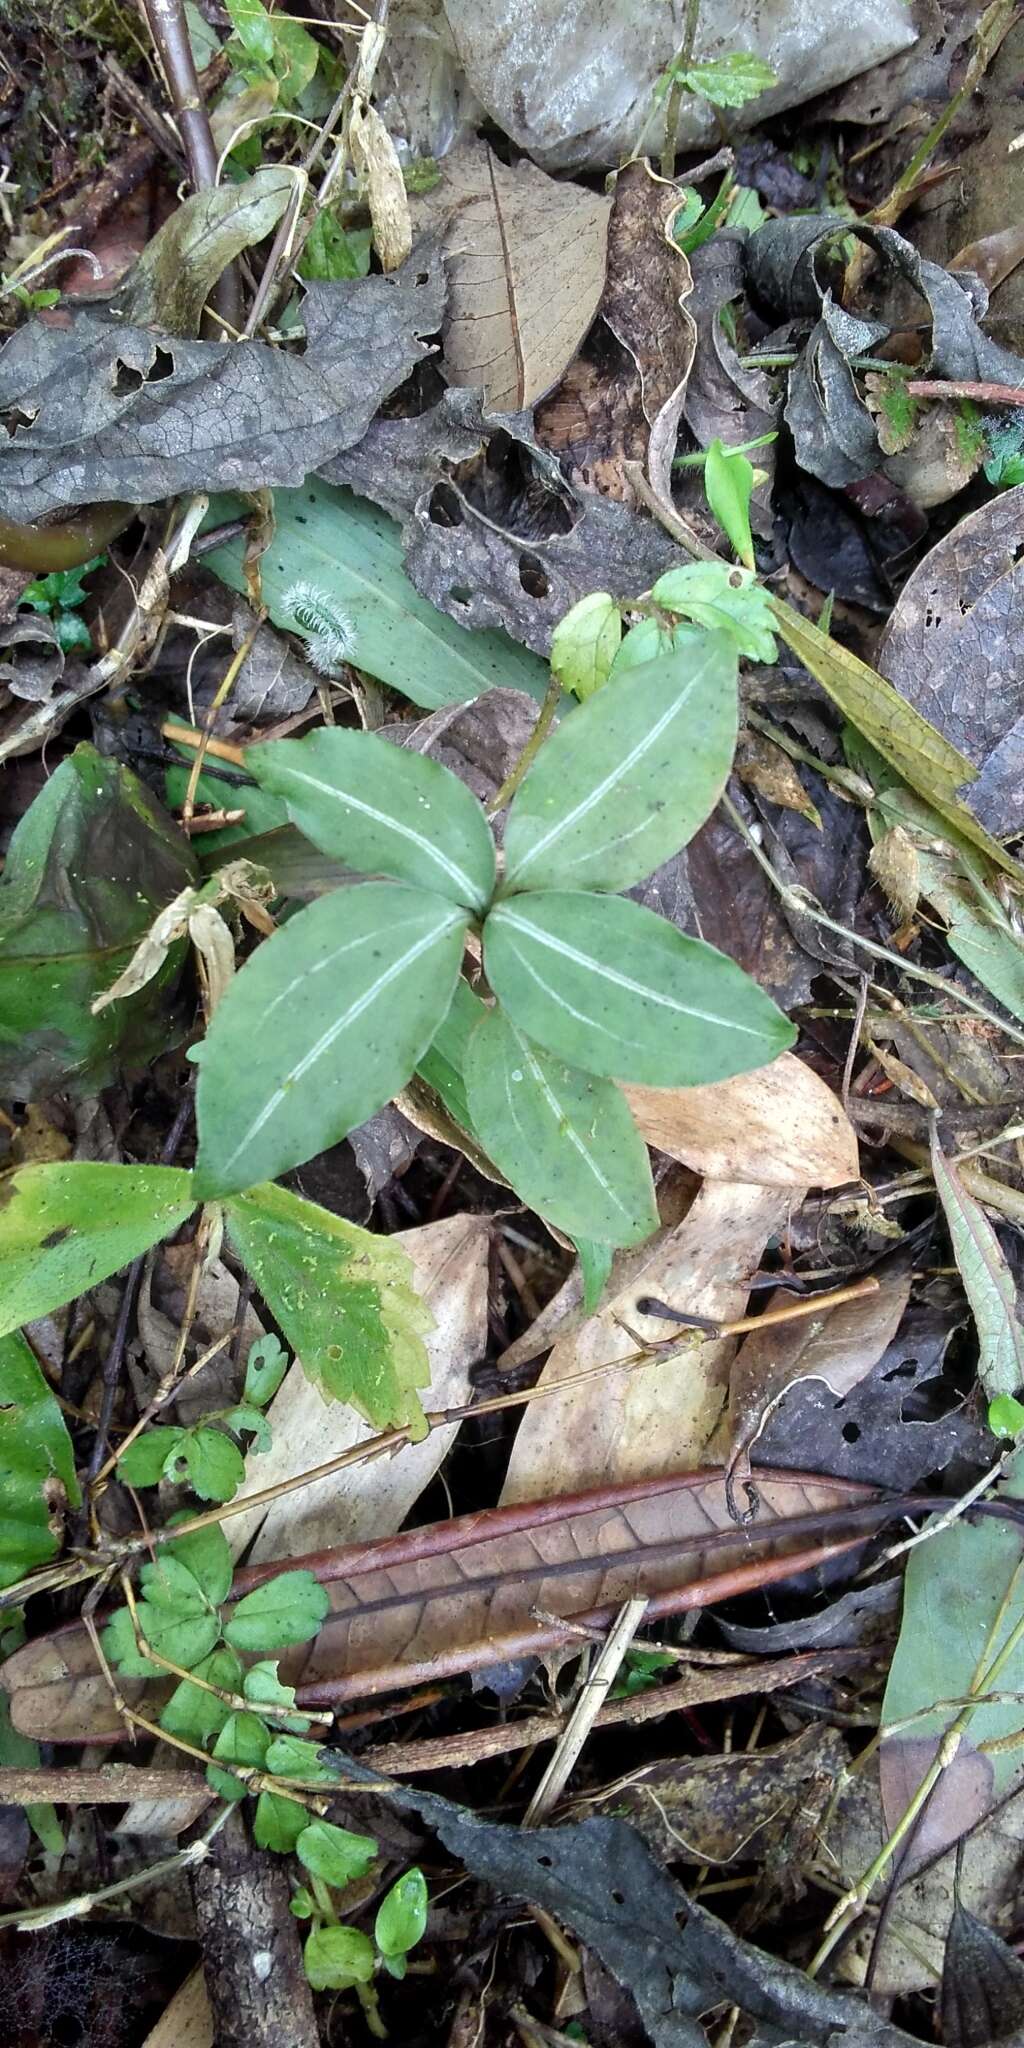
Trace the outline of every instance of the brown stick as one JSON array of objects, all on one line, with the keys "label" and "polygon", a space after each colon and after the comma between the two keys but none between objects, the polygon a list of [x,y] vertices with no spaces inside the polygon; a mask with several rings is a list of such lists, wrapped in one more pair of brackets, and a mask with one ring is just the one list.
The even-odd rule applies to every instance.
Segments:
[{"label": "brown stick", "polygon": [[208,1790],[201,1772],[157,1769],[116,1763],[96,1770],[83,1770],[77,1767],[28,1769],[0,1768],[0,1805],[25,1806],[41,1803],[61,1803],[80,1806],[127,1804],[137,1800],[190,1799]]},{"label": "brown stick", "polygon": [[198,1932],[217,2048],[321,2048],[311,1991],[303,1971],[298,1925],[289,1908],[289,1885],[283,1863],[252,1847],[242,1813],[235,1811],[217,1836],[208,1859],[197,1869],[193,1882]]},{"label": "brown stick", "polygon": [[[197,192],[216,188],[218,156],[199,82],[181,0],[142,0],[142,5],[163,73],[186,155],[192,184]],[[241,323],[241,297],[237,272],[233,264],[226,270],[212,293],[212,302],[217,312],[237,333]]]},{"label": "brown stick", "polygon": [[1024,406],[1024,387],[1012,387],[1004,384],[967,380],[909,379],[904,387],[908,396],[927,399],[951,399],[964,398],[997,405]]}]

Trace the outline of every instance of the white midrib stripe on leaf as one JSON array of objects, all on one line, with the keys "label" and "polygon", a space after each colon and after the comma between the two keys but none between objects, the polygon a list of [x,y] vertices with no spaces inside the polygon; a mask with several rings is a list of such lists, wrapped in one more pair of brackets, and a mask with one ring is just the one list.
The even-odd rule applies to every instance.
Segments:
[{"label": "white midrib stripe on leaf", "polygon": [[703,668],[696,671],[668,708],[647,730],[623,760],[570,811],[555,821],[518,863],[514,871],[520,877],[548,848],[552,843],[575,828],[634,767],[658,741],[665,730],[685,704],[705,672]]},{"label": "white midrib stripe on leaf", "polygon": [[301,770],[288,768],[287,779],[305,784],[407,840],[422,854],[441,869],[460,891],[460,895],[470,906],[477,907],[482,899],[480,890],[470,877],[431,840],[411,826],[403,823],[391,814],[383,812],[347,791],[343,793],[336,788]]},{"label": "white midrib stripe on leaf", "polygon": [[466,921],[454,907],[444,919],[411,945],[403,955],[380,974],[371,986],[338,1017],[291,1070],[252,1123],[227,1161],[223,1170],[225,1176],[230,1173],[236,1162],[276,1112],[294,1083],[302,1079],[344,1031],[354,1024],[392,983],[443,935]]},{"label": "white midrib stripe on leaf", "polygon": [[[503,923],[530,938],[540,945],[616,986],[684,1016],[760,1039],[764,1036],[762,1028],[738,1023],[735,1019],[704,1011],[636,981],[631,977],[579,951],[567,942],[544,932],[536,926],[518,918],[502,905],[498,913]],[[556,992],[535,972],[534,977],[554,1001],[561,1002]],[[598,1020],[588,1019],[589,1023],[600,1032],[605,1029]]]},{"label": "white midrib stripe on leaf", "polygon": [[[509,1021],[509,1028],[520,1047],[523,1059],[529,1068],[562,1135],[573,1147],[616,1209],[631,1225],[635,1220],[601,1171],[592,1155],[566,1115],[536,1058],[518,1030]],[[521,1131],[509,1083],[510,1077],[506,1074],[506,1097],[513,1120]]]}]

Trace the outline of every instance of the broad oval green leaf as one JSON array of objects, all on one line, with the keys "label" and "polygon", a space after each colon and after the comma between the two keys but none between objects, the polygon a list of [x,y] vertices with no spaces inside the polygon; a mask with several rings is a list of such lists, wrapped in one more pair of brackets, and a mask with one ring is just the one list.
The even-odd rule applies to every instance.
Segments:
[{"label": "broad oval green leaf", "polygon": [[311,1820],[296,1843],[296,1852],[299,1860],[308,1871],[330,1885],[341,1887],[368,1873],[379,1851],[376,1838],[357,1834],[324,1820]]},{"label": "broad oval green leaf", "polygon": [[593,695],[605,682],[622,639],[621,608],[607,592],[593,592],[580,600],[567,612],[554,631],[550,655],[552,674],[582,702]]},{"label": "broad oval green leaf", "polygon": [[500,1171],[528,1204],[568,1233],[620,1246],[640,1242],[657,1227],[658,1218],[647,1152],[624,1099],[614,1083],[584,1073],[551,1057],[526,1037],[500,1007],[493,1008],[477,1025],[466,1048],[465,1075],[472,1126]]},{"label": "broad oval green leaf", "polygon": [[306,1977],[314,1990],[342,1989],[357,1983],[370,1983],[376,1960],[373,1944],[362,1931],[352,1926],[333,1924],[319,1926],[309,1937],[304,1946],[303,1959]]},{"label": "broad oval green leaf", "polygon": [[308,1824],[308,1810],[296,1801],[279,1794],[264,1791],[259,1794],[254,1820],[254,1838],[259,1847],[285,1854],[290,1853]]},{"label": "broad oval green leaf", "polygon": [[246,764],[262,788],[285,800],[293,822],[322,852],[340,859],[362,873],[386,875],[433,891],[451,901],[479,911],[489,902],[495,882],[495,845],[484,812],[468,788],[442,764],[371,734],[334,727],[315,732],[303,739],[265,742],[246,749]]},{"label": "broad oval green leaf", "polygon": [[18,1331],[0,1339],[0,1588],[16,1583],[25,1573],[53,1558],[58,1548],[54,1511],[64,1502],[76,1505],[79,1499],[71,1444],[60,1408],[26,1339]]},{"label": "broad oval green leaf", "polygon": [[488,982],[514,1022],[547,1050],[590,1073],[659,1088],[713,1083],[768,1063],[794,1042],[796,1032],[778,1008],[732,960],[702,941],[685,936],[663,918],[625,898],[578,891],[533,892],[498,904],[483,928]]},{"label": "broad oval green leaf", "polygon": [[221,1196],[284,1173],[347,1135],[403,1087],[449,1007],[461,960],[467,913],[433,895],[401,884],[372,882],[339,890],[303,909],[257,951],[227,989],[201,1049],[197,1102],[200,1142],[195,1180],[204,1197]]},{"label": "broad oval green leaf", "polygon": [[709,815],[724,788],[735,748],[737,730],[736,647],[723,635],[679,629],[673,652],[614,676],[588,702],[567,716],[543,748],[512,803],[505,838],[507,891],[569,887],[617,890],[637,883],[683,846]]},{"label": "broad oval green leaf", "polygon": [[266,1182],[229,1201],[226,1207],[228,1235],[254,1282],[297,1355],[302,1369],[327,1399],[348,1400],[377,1428],[403,1425],[425,1428],[416,1389],[429,1384],[430,1368],[423,1338],[432,1325],[431,1315],[415,1292],[413,1263],[394,1241],[371,1233],[277,1185]]},{"label": "broad oval green leaf", "polygon": [[291,1644],[306,1642],[316,1635],[329,1608],[329,1599],[326,1591],[308,1570],[281,1573],[257,1587],[234,1606],[224,1632],[229,1645],[241,1652],[275,1650]]},{"label": "broad oval green leaf", "polygon": [[189,1172],[171,1168],[60,1162],[22,1168],[0,1184],[0,1336],[59,1307],[124,1267],[185,1221],[197,1204]]}]

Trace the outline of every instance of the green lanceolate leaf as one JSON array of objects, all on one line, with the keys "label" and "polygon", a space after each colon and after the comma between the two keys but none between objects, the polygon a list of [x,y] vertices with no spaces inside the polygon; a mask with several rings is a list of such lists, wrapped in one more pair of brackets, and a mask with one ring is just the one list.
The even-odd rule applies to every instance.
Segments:
[{"label": "green lanceolate leaf", "polygon": [[647,1152],[621,1094],[612,1082],[588,1075],[551,1057],[526,1037],[497,1006],[475,1028],[466,1055],[466,1084],[473,1127],[498,1167],[525,1201],[567,1232],[619,1246],[639,1242],[656,1229],[658,1220]]},{"label": "green lanceolate leaf", "polygon": [[0,1184],[0,1335],[56,1309],[125,1266],[185,1221],[196,1205],[190,1173],[178,1169],[61,1162],[21,1168]]},{"label": "green lanceolate leaf", "polygon": [[505,836],[506,890],[515,891],[564,887],[618,890],[638,882],[686,843],[713,808],[724,787],[735,747],[737,726],[736,650],[724,635],[678,631],[673,653],[612,677],[592,699],[564,719],[527,774],[512,803]]},{"label": "green lanceolate leaf", "polygon": [[296,1843],[296,1855],[305,1868],[326,1883],[340,1888],[369,1872],[378,1852],[376,1838],[356,1834],[326,1821],[316,1820],[309,1823]]},{"label": "green lanceolate leaf", "polygon": [[364,873],[387,875],[432,891],[456,903],[478,911],[490,900],[495,878],[494,842],[484,813],[469,789],[441,764],[370,734],[334,727],[298,739],[257,744],[246,750],[246,765],[262,787],[285,800],[294,824],[323,852]]},{"label": "green lanceolate leaf", "polygon": [[708,1084],[766,1064],[794,1042],[796,1032],[775,1005],[733,961],[704,942],[687,937],[655,913],[624,898],[579,891],[534,892],[499,903],[484,927],[485,966],[490,985],[513,1021],[547,1050],[588,1072],[656,1087]]},{"label": "green lanceolate leaf", "polygon": [[185,954],[184,940],[172,946],[157,976],[140,994],[92,1016],[91,1003],[127,965],[156,914],[196,879],[195,862],[186,840],[140,782],[128,771],[84,744],[60,764],[19,823],[11,839],[0,891],[0,1094],[26,1101],[58,1087],[93,1093],[114,1079],[123,1061],[143,1062],[173,1038],[171,1000]]},{"label": "green lanceolate leaf", "polygon": [[225,993],[202,1047],[197,1102],[200,1142],[196,1179],[204,1196],[223,1195],[284,1173],[344,1137],[385,1103],[405,1084],[449,1006],[461,959],[467,915],[438,897],[397,883],[370,882],[337,891],[300,912],[259,948]]},{"label": "green lanceolate leaf", "polygon": [[386,1894],[376,1915],[374,1934],[378,1948],[385,1957],[404,1955],[421,1940],[426,1928],[429,1901],[426,1882],[420,1868],[413,1868],[405,1873]]},{"label": "green lanceolate leaf", "polygon": [[982,1207],[965,1186],[954,1164],[944,1156],[933,1126],[931,1141],[932,1167],[957,1263],[977,1329],[979,1341],[978,1376],[989,1399],[1018,1393],[1024,1385],[1024,1329],[1018,1316],[1015,1282],[1002,1248]]},{"label": "green lanceolate leaf", "polygon": [[412,1263],[398,1245],[268,1182],[232,1199],[226,1206],[228,1236],[308,1375],[327,1398],[350,1401],[376,1428],[421,1423],[422,1413],[415,1389],[429,1384],[430,1369],[423,1339],[433,1320],[414,1290]]},{"label": "green lanceolate leaf", "polygon": [[607,592],[592,592],[574,605],[556,627],[552,639],[550,660],[553,675],[582,702],[592,695],[606,680],[622,638],[621,609]]},{"label": "green lanceolate leaf", "polygon": [[185,199],[151,238],[114,298],[117,316],[129,323],[155,327],[180,336],[196,335],[204,304],[221,273],[244,250],[271,234],[295,189],[295,178],[285,166],[267,166],[239,183],[228,182]]},{"label": "green lanceolate leaf", "polygon": [[[390,517],[346,490],[309,478],[301,490],[275,492],[276,529],[273,543],[261,561],[263,594],[274,625],[295,631],[295,613],[288,601],[297,588],[308,588],[348,616],[354,642],[352,658],[358,666],[424,708],[471,701],[491,686],[521,689],[542,702],[548,682],[547,664],[499,631],[471,631],[438,610],[416,590],[405,571],[401,528]],[[244,539],[215,549],[204,563],[235,591],[245,594]],[[236,516],[241,501],[223,498],[211,501],[210,524]]]},{"label": "green lanceolate leaf", "polygon": [[329,1609],[329,1599],[326,1591],[308,1570],[281,1573],[256,1588],[237,1602],[225,1627],[225,1636],[231,1646],[241,1651],[277,1650],[291,1644],[305,1642],[315,1636]]},{"label": "green lanceolate leaf", "polygon": [[60,1409],[26,1339],[19,1332],[0,1337],[0,1588],[15,1583],[36,1566],[49,1562],[58,1551],[59,1510],[63,1504],[77,1505],[80,1497],[74,1471],[72,1447]]},{"label": "green lanceolate leaf", "polygon": [[704,473],[704,487],[709,507],[743,564],[752,572],[755,566],[749,511],[754,485],[754,468],[745,455],[726,449],[720,439],[713,439],[707,451]]},{"label": "green lanceolate leaf", "polygon": [[579,1258],[583,1285],[583,1301],[584,1313],[589,1316],[595,1314],[611,1272],[612,1260],[612,1249],[610,1245],[592,1241],[578,1236],[574,1241]]},{"label": "green lanceolate leaf", "polygon": [[720,561],[696,561],[678,566],[661,577],[650,592],[653,602],[707,629],[724,632],[736,642],[738,653],[760,662],[774,664],[778,656],[768,593],[750,572]]}]

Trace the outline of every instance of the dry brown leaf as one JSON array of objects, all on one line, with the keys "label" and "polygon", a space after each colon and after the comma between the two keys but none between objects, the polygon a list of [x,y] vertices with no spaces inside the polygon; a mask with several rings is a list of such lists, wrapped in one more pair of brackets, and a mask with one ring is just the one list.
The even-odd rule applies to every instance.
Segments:
[{"label": "dry brown leaf", "polygon": [[[875,1291],[813,1315],[754,1331],[741,1346],[732,1369],[729,1392],[730,1467],[734,1466],[755,1442],[769,1414],[790,1387],[809,1378],[823,1381],[837,1398],[848,1394],[875,1366],[895,1336],[909,1297],[911,1275],[902,1272],[886,1279]],[[769,1302],[769,1309],[792,1305],[792,1296],[780,1289]]]},{"label": "dry brown leaf", "polygon": [[648,1143],[710,1178],[779,1187],[837,1187],[859,1178],[857,1136],[837,1097],[814,1071],[792,1054],[783,1054],[769,1066],[711,1085],[665,1090],[627,1085],[624,1090],[637,1123]]},{"label": "dry brown leaf", "polygon": [[741,732],[734,764],[735,770],[742,780],[772,802],[806,817],[818,830],[822,829],[821,816],[801,782],[794,763],[781,747],[764,735],[753,730]]},{"label": "dry brown leaf", "polygon": [[[659,1473],[694,1470],[722,1417],[735,1342],[730,1339],[697,1343],[692,1332],[682,1334],[678,1351],[654,1363],[603,1373],[529,1406],[516,1436],[502,1497],[503,1503],[541,1499],[557,1493]],[[720,1321],[742,1314],[766,1240],[784,1225],[791,1201],[787,1191],[726,1183],[704,1185],[682,1222],[648,1247],[650,1257],[633,1265],[627,1283],[609,1296],[600,1311],[554,1347],[541,1377],[542,1386],[634,1354],[638,1343],[629,1330],[660,1344],[667,1334],[666,1322],[639,1314],[636,1301],[651,1295],[678,1309]]]},{"label": "dry brown leaf", "polygon": [[[236,1558],[250,1546],[253,1560],[293,1557],[296,1553],[387,1536],[397,1530],[445,1458],[457,1431],[458,1425],[432,1431],[420,1443],[406,1445],[390,1457],[355,1466],[278,1499],[268,1507],[228,1521],[224,1528]],[[470,1398],[469,1369],[485,1349],[487,1328],[488,1223],[483,1216],[464,1214],[397,1235],[395,1241],[414,1261],[416,1289],[436,1320],[426,1341],[432,1380],[423,1397],[426,1408],[454,1407]],[[297,1366],[292,1368],[267,1411],[273,1435],[270,1451],[247,1458],[245,1491],[257,1491],[325,1462],[375,1433],[347,1404],[327,1402]]]},{"label": "dry brown leaf", "polygon": [[514,411],[532,405],[553,387],[571,361],[596,312],[604,284],[608,225],[612,201],[576,185],[554,180],[525,160],[511,168],[502,164],[483,143],[459,146],[441,162],[441,184],[411,201],[414,227],[444,227],[449,291],[444,343],[444,366],[451,383],[483,386],[490,406]]}]

